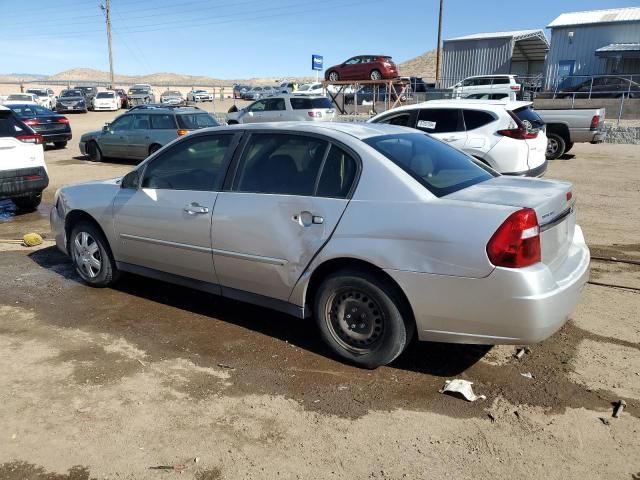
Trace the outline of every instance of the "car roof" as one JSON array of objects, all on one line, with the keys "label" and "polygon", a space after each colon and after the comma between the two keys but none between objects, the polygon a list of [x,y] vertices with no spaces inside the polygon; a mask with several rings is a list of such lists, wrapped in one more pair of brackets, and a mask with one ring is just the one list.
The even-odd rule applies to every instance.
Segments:
[{"label": "car roof", "polygon": [[172,106],[161,104],[147,104],[145,105],[140,105],[132,108],[125,113],[125,115],[135,111],[146,111],[146,113],[159,113],[163,114],[170,113],[180,114],[185,113],[209,113],[197,107],[183,106]]},{"label": "car roof", "polygon": [[212,127],[199,130],[201,132],[208,130],[217,131],[221,128],[229,129],[233,130],[237,129],[256,130],[291,131],[313,133],[320,133],[339,132],[361,140],[374,137],[393,134],[406,133],[417,133],[415,129],[393,125],[385,124],[374,124],[359,122],[320,122],[293,121],[289,122],[278,122],[256,123],[229,126],[225,127]]},{"label": "car roof", "polygon": [[479,75],[466,77],[465,79],[476,78],[498,77],[516,77],[519,75],[515,74],[488,74],[486,75]]},{"label": "car roof", "polygon": [[434,100],[423,102],[417,104],[407,105],[383,112],[380,115],[392,112],[410,111],[415,109],[430,108],[465,108],[478,106],[491,110],[514,110],[523,107],[532,105],[532,102],[526,101],[512,101],[507,98],[495,100],[471,99],[448,99]]}]

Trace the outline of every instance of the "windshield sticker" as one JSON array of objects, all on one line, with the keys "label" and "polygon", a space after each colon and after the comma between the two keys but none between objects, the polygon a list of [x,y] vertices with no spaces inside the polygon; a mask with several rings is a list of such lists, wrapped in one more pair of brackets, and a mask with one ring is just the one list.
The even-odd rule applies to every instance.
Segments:
[{"label": "windshield sticker", "polygon": [[436,127],[436,122],[431,121],[419,120],[417,124],[418,127],[428,129],[435,129]]}]

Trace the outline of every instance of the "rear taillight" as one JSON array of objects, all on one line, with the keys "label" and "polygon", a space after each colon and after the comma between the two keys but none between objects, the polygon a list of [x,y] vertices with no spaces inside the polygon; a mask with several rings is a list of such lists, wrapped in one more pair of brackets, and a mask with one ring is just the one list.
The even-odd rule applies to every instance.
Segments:
[{"label": "rear taillight", "polygon": [[322,116],[322,112],[316,111],[309,111],[308,114],[310,117],[315,118],[321,118]]},{"label": "rear taillight", "polygon": [[520,83],[515,85],[511,85],[510,88],[513,91],[520,91],[521,87]]},{"label": "rear taillight", "polygon": [[188,130],[186,129],[178,129],[177,132],[177,136],[183,136],[187,134],[188,132]]},{"label": "rear taillight", "polygon": [[25,143],[39,144],[43,144],[44,140],[42,136],[38,134],[25,134],[23,135],[17,135],[15,138]]},{"label": "rear taillight", "polygon": [[537,138],[538,134],[538,130],[531,132],[529,131],[522,121],[518,118],[516,114],[511,111],[507,111],[516,124],[516,128],[498,130],[497,133],[501,135],[509,137],[509,138],[525,140],[528,139],[533,139]]},{"label": "rear taillight", "polygon": [[69,124],[69,120],[65,117],[62,117],[57,120],[58,123],[66,124]]},{"label": "rear taillight", "polygon": [[535,211],[529,207],[512,213],[493,235],[487,245],[486,249],[489,260],[496,266],[512,268],[523,268],[541,261],[541,251],[538,220]]},{"label": "rear taillight", "polygon": [[566,200],[567,202],[571,201],[571,200],[573,196],[571,191],[570,191],[566,193]]},{"label": "rear taillight", "polygon": [[32,126],[40,124],[38,123],[40,122],[36,119],[29,119],[31,120],[26,120],[23,122],[27,125]]},{"label": "rear taillight", "polygon": [[595,130],[598,128],[600,121],[600,116],[598,115],[594,115],[596,116],[593,116],[591,121],[590,128],[591,130]]}]

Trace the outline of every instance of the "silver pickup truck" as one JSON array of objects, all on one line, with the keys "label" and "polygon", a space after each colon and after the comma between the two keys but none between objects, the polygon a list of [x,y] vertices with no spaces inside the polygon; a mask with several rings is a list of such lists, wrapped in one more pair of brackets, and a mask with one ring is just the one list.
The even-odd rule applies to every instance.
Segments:
[{"label": "silver pickup truck", "polygon": [[546,133],[548,140],[546,155],[547,160],[557,159],[570,150],[575,143],[600,143],[604,141],[605,135],[605,108],[546,109],[539,109],[534,109],[546,124]]}]

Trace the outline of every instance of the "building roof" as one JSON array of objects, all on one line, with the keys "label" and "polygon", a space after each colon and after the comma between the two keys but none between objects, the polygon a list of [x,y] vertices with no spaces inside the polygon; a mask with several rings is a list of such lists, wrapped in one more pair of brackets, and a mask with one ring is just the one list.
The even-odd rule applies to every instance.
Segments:
[{"label": "building roof", "polygon": [[444,41],[477,40],[499,38],[513,38],[516,40],[524,39],[529,37],[542,35],[544,38],[544,32],[539,29],[532,29],[530,30],[522,30],[499,32],[491,32],[474,34],[447,39]]},{"label": "building roof", "polygon": [[640,21],[640,7],[630,7],[628,8],[622,8],[573,12],[564,13],[552,21],[547,27],[548,28],[594,24],[621,22]]},{"label": "building roof", "polygon": [[614,52],[635,51],[640,51],[640,43],[613,43],[597,49],[596,52]]}]

